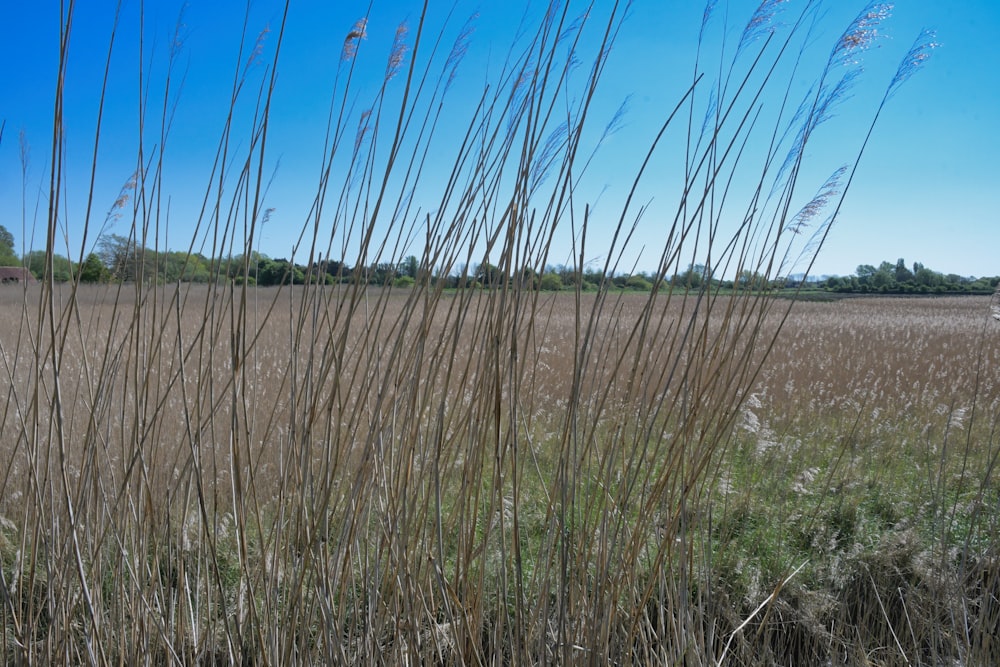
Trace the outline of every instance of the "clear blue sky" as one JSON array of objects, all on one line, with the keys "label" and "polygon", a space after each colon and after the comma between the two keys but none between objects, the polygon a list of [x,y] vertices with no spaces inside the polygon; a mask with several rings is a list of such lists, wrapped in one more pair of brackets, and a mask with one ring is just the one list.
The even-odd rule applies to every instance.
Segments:
[{"label": "clear blue sky", "polygon": [[[807,151],[812,167],[802,185],[806,199],[837,166],[853,157],[882,92],[921,28],[933,28],[940,44],[924,67],[889,101],[841,213],[813,274],[850,274],[858,264],[905,258],[942,272],[976,276],[1000,274],[1000,39],[1000,2],[972,0],[960,3],[900,0],[873,47],[863,55],[865,71],[852,96]],[[265,204],[276,209],[260,239],[260,250],[273,257],[287,257],[307,216],[315,188],[332,85],[345,35],[357,19],[369,14],[368,37],[361,45],[362,76],[380,82],[396,26],[405,19],[415,28],[421,4],[412,0],[364,1],[306,1],[292,3],[273,108],[268,167],[275,174]],[[594,126],[601,129],[626,97],[630,99],[622,128],[602,147],[586,182],[598,221],[613,216],[652,134],[690,81],[703,3],[636,0],[614,52],[594,112]],[[0,220],[27,248],[42,246],[57,55],[59,2],[7,2],[3,13],[8,30],[0,45],[0,122],[6,122],[0,150]],[[232,1],[188,0],[173,86],[183,81],[167,146],[165,192],[171,213],[165,244],[174,249],[187,246],[225,117],[246,4]],[[182,2],[146,0],[143,57],[139,57],[138,0],[124,1],[97,166],[94,225],[99,226],[136,164],[137,69],[141,63],[152,80],[150,109],[159,110],[167,56]],[[93,126],[115,3],[109,1],[77,3],[66,86],[67,175],[64,226],[71,243],[78,247],[93,140]],[[469,104],[485,82],[497,74],[524,12],[524,3],[457,1],[448,44],[470,14],[479,11],[470,47],[448,99],[446,113],[467,121]],[[808,57],[796,82],[802,90],[814,79],[832,43],[864,4],[839,0],[828,4],[814,48],[820,59]],[[719,0],[706,52],[718,55],[724,37],[734,44],[757,3]],[[668,210],[678,195],[668,154],[655,167],[643,195]],[[280,2],[255,0],[249,16],[249,40],[265,27],[277,28],[281,18]],[[635,247],[660,248],[662,228],[652,218],[639,229]],[[250,80],[258,81],[273,58],[276,34],[272,32]],[[430,24],[439,26],[452,2],[432,0]],[[19,133],[31,148],[26,179],[22,179]],[[374,90],[361,85],[356,115]],[[790,0],[786,12],[794,15],[804,0]],[[147,147],[157,144],[156,134],[147,128]],[[446,127],[439,139],[445,148],[450,140]],[[435,185],[433,168],[423,193]],[[109,231],[125,233],[121,220]],[[565,260],[565,245],[552,262]],[[779,100],[763,99],[765,109]]]}]

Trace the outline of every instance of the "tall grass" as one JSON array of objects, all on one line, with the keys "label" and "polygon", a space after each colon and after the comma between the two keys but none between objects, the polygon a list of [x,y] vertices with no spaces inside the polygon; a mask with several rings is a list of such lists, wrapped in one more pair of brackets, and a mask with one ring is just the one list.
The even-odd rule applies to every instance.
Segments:
[{"label": "tall grass", "polygon": [[[857,633],[885,618],[876,640],[887,664],[958,656],[974,665],[996,655],[988,629],[996,627],[996,541],[971,526],[961,567],[941,571],[981,574],[976,592],[933,609],[955,615],[932,637],[901,631],[915,609],[893,597],[890,566],[849,581],[830,632],[785,633],[791,611],[783,595],[808,559],[776,562],[742,598],[726,584],[747,582],[724,548],[758,516],[719,497],[722,483],[754,468],[739,457],[748,405],[791,310],[759,289],[724,295],[710,284],[681,293],[662,280],[699,258],[721,274],[748,271],[773,276],[810,262],[821,247],[867,143],[811,197],[802,195],[807,146],[856,76],[856,51],[868,45],[887,9],[871,4],[838,39],[808,96],[796,101],[793,85],[820,3],[810,2],[777,22],[782,3],[765,0],[751,17],[737,44],[709,66],[699,52],[690,84],[643,148],[609,246],[591,249],[595,222],[580,183],[591,160],[585,139],[608,59],[627,28],[627,5],[586,8],[553,2],[478,98],[460,103],[474,109],[460,144],[440,140],[444,104],[472,31],[418,22],[397,31],[382,81],[366,105],[358,103],[359,60],[368,57],[365,19],[346,29],[320,169],[295,254],[313,271],[322,257],[354,257],[357,264],[398,263],[416,248],[421,269],[411,288],[370,287],[360,272],[339,283],[263,289],[226,281],[223,263],[211,285],[128,283],[99,287],[54,283],[51,267],[65,208],[62,84],[69,65],[73,3],[63,15],[46,226],[47,270],[40,287],[26,287],[5,304],[3,458],[3,650],[7,663],[704,664],[834,658],[871,645]],[[288,7],[270,49],[246,37],[233,75],[231,101],[189,250],[244,262],[257,248],[265,219],[272,113]],[[577,271],[602,258],[605,275],[628,269],[648,164],[674,132],[684,145],[681,182],[655,184],[677,203],[654,259],[657,282],[647,296],[628,295],[607,283],[550,297],[522,279],[525,267],[541,274],[562,237],[571,239]],[[113,207],[137,243],[156,248],[167,231],[166,169],[175,81],[171,63],[159,104],[144,96],[135,180]],[[979,503],[993,502],[992,473],[966,469],[953,496],[951,458],[942,453],[935,491],[944,548],[968,489],[980,484]],[[978,424],[997,424],[992,384],[948,408],[976,401],[961,448],[981,462]],[[834,500],[832,483],[861,428],[835,423],[842,437],[812,515],[818,518]],[[486,263],[498,267],[476,288],[446,290],[440,277]],[[927,53],[927,39],[919,41],[886,91],[887,98]],[[82,260],[99,232],[89,207],[73,254]],[[446,154],[451,172],[432,182],[425,169]],[[102,146],[100,121],[94,139],[91,193]],[[569,75],[576,62],[589,63],[581,86]],[[920,444],[955,446],[952,431]],[[268,53],[272,64],[262,72],[246,66]],[[748,183],[749,199],[737,198],[735,183]]]}]

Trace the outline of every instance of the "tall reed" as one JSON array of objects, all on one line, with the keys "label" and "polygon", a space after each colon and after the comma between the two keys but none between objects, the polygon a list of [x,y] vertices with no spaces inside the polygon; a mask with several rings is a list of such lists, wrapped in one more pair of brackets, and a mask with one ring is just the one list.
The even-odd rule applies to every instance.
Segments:
[{"label": "tall reed", "polygon": [[[232,78],[230,104],[188,250],[222,258],[209,285],[155,284],[139,264],[136,280],[102,287],[55,283],[52,270],[65,214],[63,82],[70,65],[74,4],[63,13],[45,231],[46,269],[40,288],[24,288],[19,320],[0,344],[7,380],[3,425],[3,650],[7,663],[648,664],[713,664],[746,655],[751,645],[715,585],[710,515],[719,465],[789,307],[758,288],[723,294],[711,281],[683,292],[666,279],[696,259],[720,275],[747,272],[773,277],[810,263],[825,239],[868,142],[862,134],[853,157],[811,197],[802,195],[807,146],[857,77],[857,51],[867,46],[888,9],[871,4],[838,39],[810,94],[797,101],[794,83],[822,3],[809,1],[789,16],[781,2],[765,0],[750,17],[737,45],[708,66],[700,46],[689,85],[642,149],[608,246],[593,250],[596,220],[581,184],[591,159],[586,138],[608,60],[628,29],[628,3],[585,7],[553,2],[481,92],[458,144],[441,135],[453,80],[472,37],[471,25],[434,27],[420,19],[397,30],[384,73],[367,102],[358,64],[368,53],[366,18],[349,28],[343,41],[314,196],[293,253],[309,270],[305,285],[265,289],[225,279],[234,261],[248,274],[269,210],[266,194],[275,96],[290,6],[266,40],[245,35]],[[651,162],[675,133],[683,146],[681,181],[651,185],[676,203],[654,257],[654,287],[645,297],[628,296],[606,279],[594,290],[547,296],[523,276],[545,272],[561,239],[571,239],[574,271],[602,262],[605,278],[628,270]],[[160,101],[142,97],[135,176],[111,210],[127,222],[132,243],[157,250],[168,229],[166,188],[176,61],[172,49]],[[352,258],[358,266],[398,265],[415,250],[420,269],[411,288],[373,287],[360,270],[331,285],[316,275],[324,257]],[[71,254],[82,262],[98,234],[89,204]],[[89,189],[93,193],[103,141],[100,112],[113,89],[99,93]],[[928,52],[929,38],[917,43],[885,95],[889,96]],[[448,159],[445,178],[430,177],[428,163]],[[578,62],[588,63],[582,86],[570,74]],[[117,25],[109,43],[106,72],[113,68]],[[463,288],[446,290],[444,276],[456,275]],[[708,3],[702,34],[716,26]],[[771,585],[776,599],[792,568]],[[247,66],[269,56],[264,70]]]}]

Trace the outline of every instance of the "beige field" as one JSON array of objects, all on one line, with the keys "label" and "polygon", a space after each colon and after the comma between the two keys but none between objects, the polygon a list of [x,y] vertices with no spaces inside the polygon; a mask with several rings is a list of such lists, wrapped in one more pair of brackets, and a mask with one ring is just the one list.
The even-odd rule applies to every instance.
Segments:
[{"label": "beige field", "polygon": [[[95,648],[128,661],[143,652],[185,662],[246,656],[380,662],[491,660],[514,651],[524,661],[574,661],[575,650],[599,640],[631,661],[682,653],[685,641],[715,655],[738,634],[743,643],[729,655],[819,655],[820,644],[849,655],[895,636],[902,656],[920,650],[935,633],[926,620],[957,606],[975,604],[976,616],[956,642],[979,655],[991,655],[997,615],[995,460],[1000,376],[1000,337],[986,298],[864,299],[796,303],[775,338],[790,303],[737,297],[465,291],[443,294],[422,290],[169,288],[83,287],[73,300],[68,287],[56,295],[62,311],[39,312],[36,288],[0,292],[0,336],[7,389],[2,423],[4,616],[9,655],[84,656]],[[926,580],[903,598],[899,559]],[[952,591],[928,610],[916,606],[933,592]],[[884,583],[902,600],[879,607]],[[738,633],[743,618],[753,621],[756,635]],[[751,614],[767,599],[775,613]],[[968,589],[970,572],[987,586]]]},{"label": "beige field", "polygon": [[[107,28],[106,60],[77,49],[73,3],[58,15],[60,41],[51,43],[52,119],[30,166],[26,136],[21,141],[20,253],[5,228],[6,259],[30,263],[41,285],[0,289],[0,619],[4,665],[288,665],[990,665],[1000,663],[1000,501],[996,481],[1000,415],[997,305],[985,299],[786,301],[769,291],[800,271],[812,272],[894,95],[938,46],[924,30],[884,82],[858,88],[861,109],[841,112],[890,6],[870,3],[847,25],[827,28],[816,3],[805,3],[785,20],[768,0],[739,9],[708,4],[674,63],[692,79],[666,91],[662,77],[647,77],[658,109],[650,127],[626,128],[607,64],[632,31],[630,3],[534,3],[514,35],[484,45],[500,65],[458,74],[477,32],[455,12],[436,26],[430,3],[407,18],[371,4],[367,17],[330,30],[329,73],[305,72],[327,129],[289,146],[281,108],[312,109],[312,101],[284,92],[286,11],[270,10],[273,25],[234,21],[234,69],[188,127],[207,152],[189,164],[172,135],[188,65],[182,19],[172,37],[146,40],[145,13]],[[311,165],[286,205],[276,159],[306,147]],[[605,148],[628,156],[607,188],[598,174]],[[384,69],[374,27],[398,22]],[[852,123],[832,131],[835,157],[822,150],[827,119],[841,115]],[[535,292],[544,285],[579,284],[584,291]],[[117,122],[111,109],[125,109],[138,124]],[[256,282],[306,286],[256,289]]]}]

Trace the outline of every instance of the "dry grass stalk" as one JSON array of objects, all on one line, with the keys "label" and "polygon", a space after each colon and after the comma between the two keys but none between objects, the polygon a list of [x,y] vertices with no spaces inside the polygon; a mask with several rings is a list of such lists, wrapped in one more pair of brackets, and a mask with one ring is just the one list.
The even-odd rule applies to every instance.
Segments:
[{"label": "dry grass stalk", "polygon": [[[60,106],[56,113],[46,245],[48,268],[41,286],[3,295],[2,365],[9,387],[0,434],[7,463],[1,509],[5,662],[458,663],[711,662],[756,614],[728,634],[710,627],[725,615],[713,582],[717,552],[714,497],[751,393],[763,383],[765,404],[782,394],[780,332],[792,321],[789,308],[752,286],[728,295],[710,284],[684,292],[663,281],[690,258],[706,254],[714,271],[777,274],[820,204],[838,208],[849,185],[825,187],[804,209],[795,192],[807,142],[844,88],[824,86],[828,70],[792,125],[783,107],[767,123],[756,113],[758,96],[781,84],[770,77],[812,16],[812,4],[782,33],[771,27],[777,3],[768,1],[751,19],[738,51],[758,50],[720,65],[726,76],[706,102],[698,72],[646,151],[604,257],[604,277],[619,272],[643,212],[636,209],[646,167],[681,112],[709,109],[702,134],[684,133],[684,174],[649,293],[630,296],[604,279],[596,292],[545,296],[530,283],[549,264],[556,238],[570,229],[577,272],[591,263],[591,215],[578,194],[582,141],[606,61],[623,29],[623,7],[573,18],[568,5],[553,3],[476,104],[431,214],[416,213],[409,195],[424,184],[423,164],[436,151],[443,104],[472,32],[465,26],[447,57],[419,45],[439,39],[422,20],[413,33],[398,29],[383,81],[364,111],[352,113],[360,42],[367,38],[367,18],[356,23],[344,40],[315,200],[294,252],[310,267],[305,286],[260,289],[227,281],[225,263],[248,264],[270,210],[264,200],[270,114],[288,6],[256,98],[245,98],[256,69],[245,66],[233,72],[232,101],[189,255],[201,246],[220,259],[211,283],[155,285],[144,252],[132,268],[136,281],[100,287],[55,284],[51,269],[64,202]],[[161,211],[155,206],[168,164],[140,148],[131,201],[118,200],[133,245],[159,244]],[[321,259],[355,253],[359,266],[395,265],[420,245],[419,274],[408,289],[371,286],[361,270],[330,286],[315,278]],[[730,229],[729,183],[742,174],[757,192],[735,216],[744,222]],[[863,22],[831,56],[831,63],[869,38],[872,26]],[[573,90],[569,73],[580,58],[593,63],[581,90]],[[756,162],[739,149],[760,132],[768,149]],[[246,137],[237,137],[234,120],[245,104],[254,109]],[[67,71],[71,16],[62,29],[59,72]],[[952,460],[942,454],[936,489],[945,496]],[[258,38],[246,65],[266,57],[266,43]],[[828,226],[819,226],[807,254],[819,251]],[[446,291],[440,276],[457,274],[463,288]],[[172,98],[168,79],[159,116],[167,120]],[[459,267],[486,266],[478,277]]]}]

